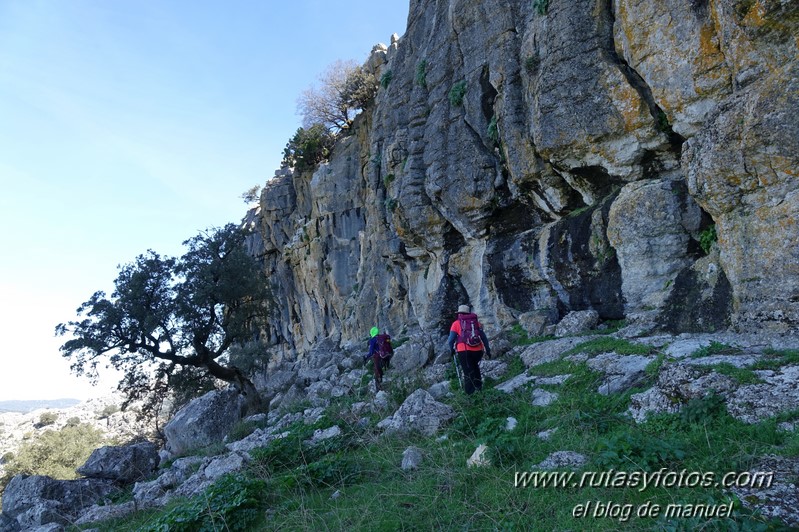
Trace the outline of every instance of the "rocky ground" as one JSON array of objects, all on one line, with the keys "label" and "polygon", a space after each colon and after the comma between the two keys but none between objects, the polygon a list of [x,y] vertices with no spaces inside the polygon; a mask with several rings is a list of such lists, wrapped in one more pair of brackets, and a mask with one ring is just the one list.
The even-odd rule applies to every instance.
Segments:
[{"label": "rocky ground", "polygon": [[[0,458],[9,453],[16,453],[23,442],[33,440],[46,431],[58,431],[70,424],[87,424],[100,430],[109,442],[124,442],[147,435],[152,432],[146,425],[136,420],[136,414],[133,409],[123,413],[118,406],[122,403],[122,397],[113,394],[105,397],[92,399],[67,408],[38,409],[27,413],[9,412],[0,413]],[[0,459],[0,478],[4,474],[3,461]]]},{"label": "rocky ground", "polygon": [[[306,359],[270,374],[266,382],[276,394],[270,414],[240,419],[240,399],[230,391],[212,392],[189,405],[166,426],[167,445],[159,452],[153,444],[98,450],[79,471],[86,478],[76,481],[56,481],[43,477],[15,477],[3,497],[2,530],[60,530],[68,523],[108,522],[144,509],[161,507],[171,501],[199,496],[229,474],[246,470],[267,450],[305,430],[299,445],[305,449],[319,449],[356,431],[372,438],[422,438],[421,442],[441,442],[457,436],[447,428],[459,422],[461,398],[447,356],[437,356],[428,338],[410,341],[398,348],[385,390],[375,394],[370,373],[363,367],[359,352],[317,350]],[[482,361],[483,372],[498,403],[505,394],[517,402],[520,422],[511,415],[495,430],[512,434],[532,429],[524,419],[527,407],[541,413],[555,408],[579,417],[581,407],[572,402],[576,383],[590,383],[579,394],[619,401],[618,417],[631,426],[646,426],[671,418],[687,423],[704,423],[726,406],[728,423],[756,427],[773,422],[775,438],[793,443],[761,456],[750,456],[746,464],[751,472],[773,472],[773,483],[767,487],[741,486],[724,491],[725,497],[738,497],[740,509],[793,526],[799,526],[796,480],[799,469],[796,432],[799,421],[799,360],[799,338],[729,334],[637,335],[632,327],[610,333],[606,330],[572,331],[568,337],[528,340],[522,333],[494,339],[495,359]],[[609,450],[573,447],[551,451],[543,460],[522,465],[520,469],[581,471],[600,468]],[[397,470],[415,470],[430,452],[411,445],[403,451]],[[558,441],[558,434],[570,429],[564,424],[525,434],[525,445],[531,445],[529,435],[539,442]],[[491,466],[492,444],[475,445],[469,464]],[[113,494],[126,484],[132,488],[129,501],[113,504]],[[614,451],[632,460],[638,451],[634,444]],[[82,410],[96,417],[97,405]],[[644,469],[631,462],[627,470]]]}]

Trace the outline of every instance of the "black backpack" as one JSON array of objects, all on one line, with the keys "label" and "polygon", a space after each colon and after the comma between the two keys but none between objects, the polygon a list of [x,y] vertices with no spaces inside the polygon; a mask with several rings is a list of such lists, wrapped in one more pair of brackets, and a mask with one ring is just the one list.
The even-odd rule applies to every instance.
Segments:
[{"label": "black backpack", "polygon": [[393,354],[393,348],[391,344],[390,337],[388,334],[380,334],[375,337],[376,341],[376,348],[375,352],[380,358],[385,360],[390,359]]},{"label": "black backpack", "polygon": [[458,319],[460,326],[460,334],[458,337],[458,343],[463,343],[470,347],[474,347],[482,345],[482,340],[480,336],[480,330],[477,315],[472,313],[459,315]]}]

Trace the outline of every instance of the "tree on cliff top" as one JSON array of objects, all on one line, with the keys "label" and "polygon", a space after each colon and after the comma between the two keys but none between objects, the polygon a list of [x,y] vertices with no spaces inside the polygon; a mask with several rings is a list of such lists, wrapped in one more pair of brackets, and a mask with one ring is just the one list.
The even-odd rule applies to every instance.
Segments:
[{"label": "tree on cliff top", "polygon": [[343,61],[339,60],[330,65],[320,77],[321,86],[308,88],[300,96],[297,103],[298,113],[303,116],[303,127],[308,130],[318,123],[333,133],[349,129],[358,111],[363,109],[374,98],[379,84],[374,75],[352,61]]},{"label": "tree on cliff top", "polygon": [[266,281],[257,261],[245,249],[245,232],[232,224],[207,231],[183,243],[189,250],[180,258],[162,257],[151,250],[121,268],[115,283],[115,289],[109,299],[103,291],[97,292],[76,311],[83,320],[59,324],[55,334],[73,336],[60,347],[63,356],[71,360],[71,370],[78,375],[85,374],[96,381],[98,363],[110,365],[124,373],[117,387],[126,397],[123,407],[136,400],[147,399],[150,406],[167,390],[174,391],[176,386],[210,377],[233,384],[245,397],[250,411],[264,410],[264,404],[251,381],[239,368],[226,362],[230,350],[251,340],[266,316],[269,293]]}]

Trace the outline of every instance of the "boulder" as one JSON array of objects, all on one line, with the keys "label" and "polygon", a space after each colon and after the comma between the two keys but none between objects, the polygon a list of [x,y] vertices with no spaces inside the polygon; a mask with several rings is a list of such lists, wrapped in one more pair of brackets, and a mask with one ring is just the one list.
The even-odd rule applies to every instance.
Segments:
[{"label": "boulder", "polygon": [[229,432],[242,418],[245,407],[244,399],[233,387],[228,389],[211,391],[185,405],[164,428],[164,433],[166,441],[165,450],[172,456],[181,456],[191,451],[222,442]]},{"label": "boulder", "polygon": [[96,479],[57,480],[44,476],[31,476],[19,475],[12,478],[3,493],[2,504],[2,515],[15,522],[15,526],[25,530],[52,523],[65,524],[73,522],[83,509],[93,505],[118,491],[111,481]]},{"label": "boulder", "polygon": [[604,373],[605,378],[598,388],[598,393],[605,395],[624,392],[639,383],[646,377],[645,370],[649,363],[655,360],[655,356],[625,355],[620,355],[613,353],[603,353],[587,361],[587,365],[590,369]]},{"label": "boulder", "polygon": [[434,351],[432,342],[427,337],[417,337],[409,340],[398,347],[394,351],[389,371],[394,374],[401,375],[406,375],[423,367],[434,358]]},{"label": "boulder", "polygon": [[560,337],[582,333],[595,328],[599,320],[599,315],[597,311],[593,310],[585,310],[583,311],[573,311],[564,316],[557,325],[555,331],[555,335]]},{"label": "boulder", "polygon": [[400,407],[392,416],[381,421],[377,426],[387,433],[398,433],[419,432],[427,436],[432,436],[447,422],[455,417],[456,413],[452,407],[436,401],[430,393],[422,389],[418,389],[405,399]]},{"label": "boulder", "polygon": [[146,478],[154,472],[158,465],[159,459],[157,447],[150,441],[124,446],[105,446],[93,451],[86,463],[77,469],[78,473],[86,477],[93,478],[111,480],[118,483],[127,484]]}]

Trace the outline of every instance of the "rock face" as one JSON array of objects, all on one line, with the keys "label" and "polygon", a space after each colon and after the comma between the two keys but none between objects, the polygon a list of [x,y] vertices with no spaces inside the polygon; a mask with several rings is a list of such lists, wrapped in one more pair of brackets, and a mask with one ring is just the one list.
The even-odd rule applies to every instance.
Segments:
[{"label": "rock face", "polygon": [[437,338],[444,334],[458,304],[469,301],[491,334],[520,320],[536,335],[571,311],[595,311],[601,320],[649,318],[652,324],[672,332],[716,331],[730,326],[787,330],[799,325],[799,179],[799,58],[795,36],[799,30],[799,7],[795,2],[551,0],[543,14],[530,2],[423,0],[411,2],[406,34],[388,47],[376,47],[366,66],[391,75],[349,135],[338,143],[329,161],[309,175],[282,169],[264,188],[259,209],[249,219],[262,230],[252,249],[262,257],[280,303],[266,337],[273,349],[273,363],[302,356],[322,338],[343,344],[361,341],[373,324],[398,337],[405,325]]}]

